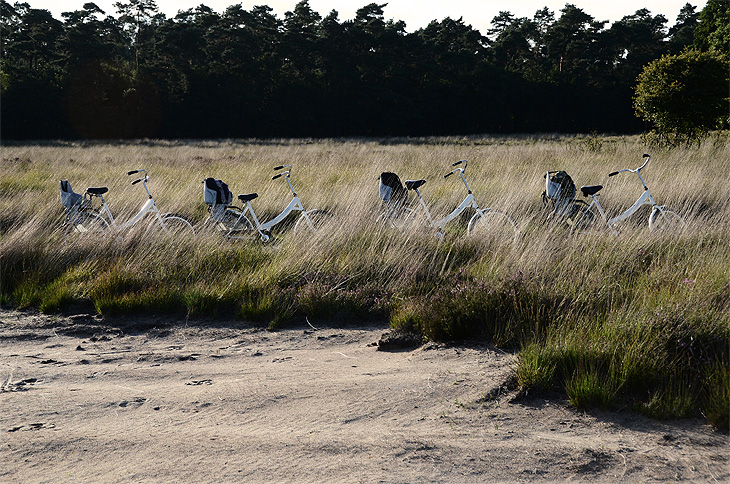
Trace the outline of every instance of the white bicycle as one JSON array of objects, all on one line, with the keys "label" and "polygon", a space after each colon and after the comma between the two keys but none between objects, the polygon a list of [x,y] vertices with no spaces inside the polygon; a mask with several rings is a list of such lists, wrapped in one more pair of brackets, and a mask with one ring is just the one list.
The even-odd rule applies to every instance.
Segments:
[{"label": "white bicycle", "polygon": [[[218,182],[210,178],[204,180],[206,187],[206,203],[210,204],[210,216],[206,223],[211,225],[230,239],[245,239],[258,238],[265,243],[271,239],[271,229],[286,219],[291,212],[301,212],[294,225],[294,232],[298,231],[305,227],[313,232],[317,231],[326,217],[326,212],[319,209],[306,210],[294,189],[290,179],[292,166],[288,164],[275,167],[274,171],[286,169],[273,176],[272,180],[283,177],[292,193],[293,198],[284,210],[274,218],[264,223],[260,221],[250,202],[258,197],[258,193],[241,194],[236,198],[243,203],[241,207],[229,204],[231,198],[222,189],[220,182],[216,188],[211,181]],[[207,195],[211,191],[217,190],[216,195]],[[215,197],[217,202],[209,203]]]},{"label": "white bicycle", "polygon": [[[128,171],[128,175],[144,172],[144,176],[133,181],[132,185],[142,182],[148,198],[136,215],[125,223],[119,223],[113,216],[103,196],[108,191],[108,187],[89,187],[83,195],[83,200],[79,200],[80,196],[72,191],[68,182],[61,181],[61,198],[66,208],[66,226],[68,231],[79,233],[102,233],[111,229],[116,232],[120,232],[130,229],[143,219],[146,215],[151,214],[153,217],[148,224],[147,231],[156,231],[174,238],[195,237],[195,232],[192,225],[184,218],[176,214],[160,212],[148,188],[147,183],[149,176],[146,169]],[[99,198],[101,203],[99,208],[94,208],[94,198]]]},{"label": "white bicycle", "polygon": [[436,229],[436,236],[442,239],[445,225],[459,217],[465,210],[472,208],[476,211],[467,224],[467,234],[488,237],[498,241],[513,243],[519,239],[519,230],[516,223],[508,214],[492,208],[481,208],[477,202],[467,182],[464,174],[468,164],[468,160],[461,160],[451,165],[459,167],[444,175],[445,179],[458,172],[467,191],[466,197],[453,211],[441,219],[435,220],[432,216],[419,190],[426,180],[406,180],[404,189],[416,192],[419,203],[415,208],[400,206],[387,209],[379,215],[377,222],[402,230],[406,229],[416,220],[420,220],[421,224],[427,227]]},{"label": "white bicycle", "polygon": [[616,225],[630,217],[644,205],[652,206],[648,221],[649,228],[653,230],[680,230],[686,225],[681,216],[662,205],[658,205],[654,200],[641,174],[641,170],[646,167],[652,157],[648,154],[644,154],[645,161],[641,166],[635,169],[623,169],[611,173],[607,176],[612,177],[623,172],[636,173],[643,187],[644,191],[634,204],[621,214],[609,219],[598,200],[598,193],[604,186],[596,185],[582,186],[580,190],[584,197],[590,197],[592,200],[590,204],[581,201],[581,206],[575,216],[572,228],[574,232],[583,232],[591,230],[600,216],[610,231],[614,233],[618,233]]}]

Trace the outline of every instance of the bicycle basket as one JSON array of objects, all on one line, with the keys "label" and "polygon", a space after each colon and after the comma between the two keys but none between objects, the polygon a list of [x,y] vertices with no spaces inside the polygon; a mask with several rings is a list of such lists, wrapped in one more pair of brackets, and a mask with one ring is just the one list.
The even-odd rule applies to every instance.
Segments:
[{"label": "bicycle basket", "polygon": [[74,192],[70,184],[67,180],[60,180],[60,199],[62,204],[66,209],[70,210],[79,207],[82,203],[83,199],[82,195]]},{"label": "bicycle basket", "polygon": [[406,197],[407,193],[399,178],[395,173],[389,172],[384,172],[380,174],[379,196],[382,201],[389,204],[402,202]]},{"label": "bicycle basket", "polygon": [[212,178],[206,178],[204,181],[204,202],[208,205],[224,205],[226,206],[231,204],[233,199],[232,193],[229,189],[227,184],[220,180]]}]

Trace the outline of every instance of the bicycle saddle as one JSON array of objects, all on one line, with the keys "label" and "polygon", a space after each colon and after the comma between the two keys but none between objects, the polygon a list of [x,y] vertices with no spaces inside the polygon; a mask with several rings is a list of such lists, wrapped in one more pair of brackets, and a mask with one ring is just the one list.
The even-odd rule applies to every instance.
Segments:
[{"label": "bicycle saddle", "polygon": [[258,193],[252,193],[250,194],[240,194],[238,195],[238,199],[244,202],[253,200],[254,199],[258,197]]},{"label": "bicycle saddle", "polygon": [[91,187],[87,188],[86,192],[93,195],[101,195],[108,192],[108,188],[106,187]]},{"label": "bicycle saddle", "polygon": [[408,190],[412,190],[416,189],[420,187],[427,182],[423,179],[420,180],[407,180],[405,181],[405,185]]},{"label": "bicycle saddle", "polygon": [[581,189],[582,194],[586,197],[593,195],[600,191],[603,187],[602,185],[595,185],[593,186],[582,186]]}]

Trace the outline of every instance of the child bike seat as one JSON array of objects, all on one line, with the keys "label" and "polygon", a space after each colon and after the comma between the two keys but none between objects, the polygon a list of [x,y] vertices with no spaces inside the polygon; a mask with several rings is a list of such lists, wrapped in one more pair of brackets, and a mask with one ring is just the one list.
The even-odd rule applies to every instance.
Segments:
[{"label": "child bike seat", "polygon": [[61,202],[66,209],[70,210],[80,205],[83,201],[83,197],[79,194],[74,192],[71,187],[70,183],[66,180],[60,180],[60,196]]},{"label": "child bike seat", "polygon": [[582,194],[586,197],[593,195],[600,191],[603,187],[602,185],[595,185],[593,186],[582,186],[581,189]]},{"label": "child bike seat", "polygon": [[414,190],[420,187],[427,182],[425,181],[427,180],[420,179],[422,180],[407,180],[405,181],[405,185],[408,190]]},{"label": "child bike seat", "polygon": [[108,188],[106,187],[91,187],[87,188],[86,192],[93,195],[101,195],[108,192]]},{"label": "child bike seat", "polygon": [[250,194],[240,194],[238,195],[238,199],[244,202],[250,201],[253,200],[258,197],[258,193],[252,193]]}]

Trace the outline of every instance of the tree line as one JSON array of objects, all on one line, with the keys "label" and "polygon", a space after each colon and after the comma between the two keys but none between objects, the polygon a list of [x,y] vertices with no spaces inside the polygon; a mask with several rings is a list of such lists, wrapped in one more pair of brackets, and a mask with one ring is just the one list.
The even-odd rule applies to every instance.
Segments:
[{"label": "tree line", "polygon": [[461,19],[445,18],[408,34],[405,22],[384,18],[384,4],[369,3],[358,10],[353,20],[341,21],[336,10],[322,17],[304,0],[279,19],[267,5],[245,10],[239,3],[219,14],[202,4],[170,18],[159,12],[155,0],[122,0],[115,4],[117,16],[109,15],[92,2],[55,20],[49,11],[0,0],[2,22],[0,71],[2,139],[331,137],[350,136],[411,136],[483,133],[550,132],[638,132],[644,128],[631,109],[633,89],[645,64],[666,54],[679,53],[688,46],[717,41],[716,19],[704,11],[723,0],[710,0],[701,13],[687,3],[670,28],[666,17],[641,9],[609,25],[569,3],[557,14],[544,7],[531,18],[519,18],[508,12],[500,12],[485,35]]}]

